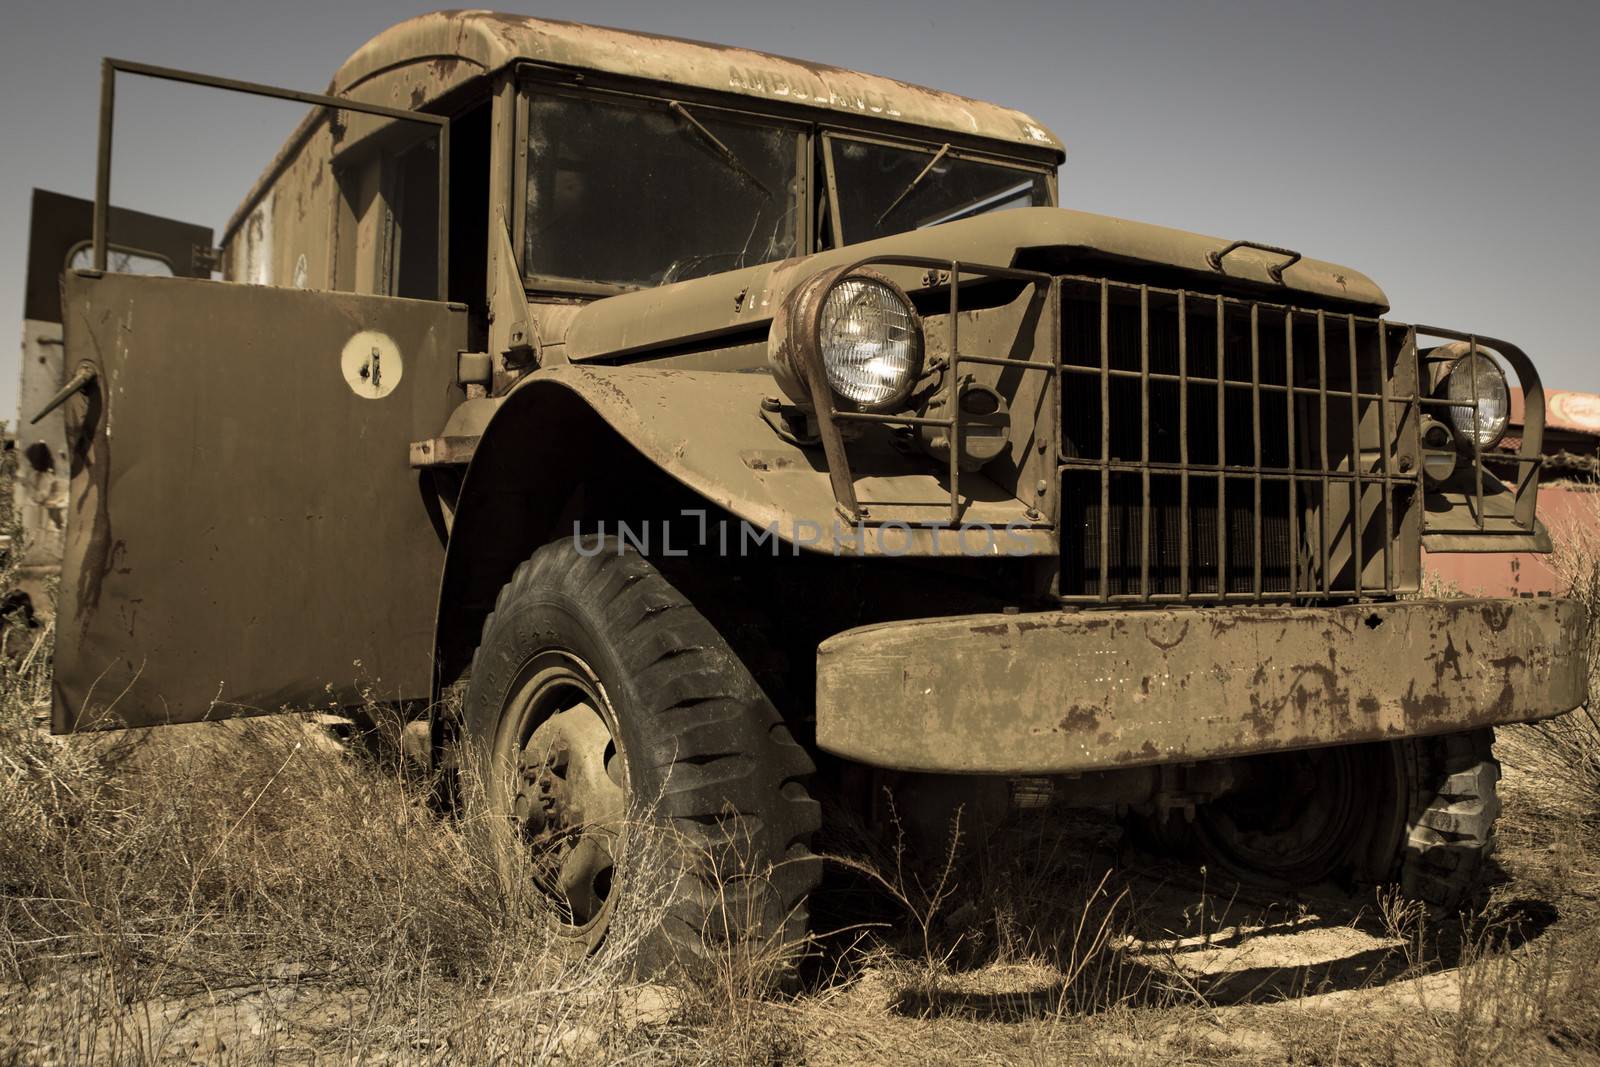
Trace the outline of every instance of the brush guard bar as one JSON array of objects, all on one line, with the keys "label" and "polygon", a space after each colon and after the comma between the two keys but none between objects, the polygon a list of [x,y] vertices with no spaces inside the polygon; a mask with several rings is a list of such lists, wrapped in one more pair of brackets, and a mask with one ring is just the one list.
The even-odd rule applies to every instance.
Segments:
[{"label": "brush guard bar", "polygon": [[[851,423],[938,429],[949,436],[948,522],[962,522],[961,407],[956,401],[964,366],[979,365],[1049,375],[1044,410],[1052,417],[1057,490],[1044,511],[1035,510],[1013,486],[1033,526],[1059,530],[1063,559],[1053,591],[1062,603],[1196,603],[1388,598],[1420,588],[1419,545],[1457,547],[1464,541],[1494,542],[1496,534],[1533,538],[1544,415],[1543,384],[1520,348],[1494,338],[1364,316],[1082,276],[1067,276],[931,257],[873,256],[851,263],[840,275],[866,267],[922,268],[923,293],[946,294],[945,341],[942,417],[842,410],[829,390],[818,350],[805,348],[806,376],[837,509],[851,524],[881,525],[891,513],[860,497],[842,427]],[[1512,486],[1501,486],[1474,440],[1467,505],[1431,514],[1425,505],[1420,428],[1424,414],[1479,404],[1430,396],[1423,369],[1441,358],[1418,353],[1423,338],[1465,342],[1470,353],[1492,349],[1514,368],[1525,395],[1525,423]],[[1012,356],[963,351],[961,329],[964,284],[1013,281],[1044,297],[1050,349]],[[1195,504],[1208,511],[1202,534]],[[1098,433],[1079,432],[1092,420]]]}]

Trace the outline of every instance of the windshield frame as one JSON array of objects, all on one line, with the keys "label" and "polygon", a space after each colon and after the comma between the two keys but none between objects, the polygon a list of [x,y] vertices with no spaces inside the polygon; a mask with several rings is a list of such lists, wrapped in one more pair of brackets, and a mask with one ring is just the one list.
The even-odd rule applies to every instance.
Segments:
[{"label": "windshield frame", "polygon": [[493,152],[509,151],[510,179],[492,177],[500,165],[490,161],[491,179],[502,192],[491,193],[491,201],[504,204],[514,260],[528,298],[585,301],[645,288],[570,278],[529,276],[525,261],[529,111],[533,94],[615,99],[665,108],[674,99],[698,115],[711,114],[793,130],[800,141],[797,179],[800,234],[799,257],[840,246],[837,187],[833,180],[830,139],[853,140],[932,153],[946,142],[953,157],[1010,167],[1046,176],[1051,207],[1059,203],[1057,169],[1059,161],[1043,152],[1030,154],[1025,146],[1000,145],[981,138],[905,127],[864,114],[859,120],[799,103],[753,101],[749,98],[662,84],[523,61],[514,64],[504,88],[510,95],[511,131],[495,134]]},{"label": "windshield frame", "polygon": [[1048,192],[1048,207],[1054,207],[1058,205],[1057,169],[1028,160],[996,153],[975,152],[948,142],[893,138],[836,128],[821,128],[819,138],[829,217],[829,228],[837,247],[853,243],[843,229],[834,160],[834,144],[843,141],[862,143],[924,154],[931,160],[943,150],[944,157],[1013,169],[1028,175],[1045,176]]}]

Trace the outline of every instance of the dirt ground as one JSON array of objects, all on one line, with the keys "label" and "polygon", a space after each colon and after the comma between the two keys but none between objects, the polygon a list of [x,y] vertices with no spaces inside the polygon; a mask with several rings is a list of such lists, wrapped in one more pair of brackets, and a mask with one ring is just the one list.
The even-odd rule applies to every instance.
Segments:
[{"label": "dirt ground", "polygon": [[[418,966],[398,949],[384,966],[350,963],[385,937],[372,918],[436,890],[396,883],[368,901],[361,886],[346,887],[346,944],[295,949],[291,930],[266,952],[238,924],[286,922],[293,917],[213,902],[172,913],[137,903],[136,875],[95,907],[128,908],[127,929],[54,933],[65,952],[42,951],[24,936],[33,907],[0,868],[0,891],[11,887],[0,971],[0,1063],[660,1062],[838,1064],[1011,1063],[1600,1063],[1600,995],[1587,990],[1600,958],[1600,854],[1557,780],[1518,758],[1526,744],[1513,732],[1498,747],[1506,769],[1497,879],[1479,916],[1436,922],[1392,895],[1325,890],[1290,899],[1208,882],[1206,873],[1131,852],[1110,819],[1075,817],[1066,832],[1022,837],[974,867],[957,867],[945,888],[904,894],[921,914],[847,880],[818,911],[855,917],[861,927],[825,941],[797,993],[760,993],[734,972],[694,990],[639,983],[618,972],[519,968],[503,953],[492,966],[457,961]],[[247,826],[274,789],[292,806],[301,776],[317,797],[337,786],[317,777],[359,761],[324,721],[295,721],[156,730],[116,751],[114,775],[142,783],[209,780],[230,795],[222,768],[240,767],[241,786],[271,771],[267,784],[229,826]],[[372,803],[366,813],[382,830],[358,828],[322,845],[321,862],[379,869],[393,840],[355,840],[362,833],[430,834],[431,814],[391,817]],[[271,838],[238,832],[226,847],[252,872]],[[139,921],[159,922],[161,951],[140,960]],[[335,877],[300,858],[293,877],[326,897],[317,882]],[[299,923],[339,922],[340,901],[322,899]],[[38,758],[38,749],[0,748],[0,769]],[[197,836],[188,863],[204,868],[210,845]],[[79,742],[39,739],[51,753]],[[424,836],[420,866],[438,844]],[[229,926],[210,951],[211,926]]]}]

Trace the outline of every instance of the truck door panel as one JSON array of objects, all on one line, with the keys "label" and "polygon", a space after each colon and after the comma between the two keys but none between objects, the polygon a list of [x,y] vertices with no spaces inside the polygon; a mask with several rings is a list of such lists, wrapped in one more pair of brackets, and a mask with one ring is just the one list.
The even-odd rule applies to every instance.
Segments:
[{"label": "truck door panel", "polygon": [[455,381],[455,353],[465,346],[467,315],[460,305],[387,297],[88,272],[68,272],[63,287],[66,364],[94,366],[96,381],[67,405],[71,482],[57,634],[53,729],[59,733],[95,727],[155,725],[360,702],[365,691],[382,700],[426,698],[430,692],[433,616],[443,549],[426,476],[409,468],[408,443],[435,435],[462,394]]}]

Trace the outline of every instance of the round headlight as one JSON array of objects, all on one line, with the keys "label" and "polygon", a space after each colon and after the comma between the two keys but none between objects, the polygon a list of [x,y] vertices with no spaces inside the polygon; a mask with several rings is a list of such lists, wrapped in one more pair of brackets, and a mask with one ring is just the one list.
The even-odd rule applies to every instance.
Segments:
[{"label": "round headlight", "polygon": [[864,411],[891,410],[903,402],[917,382],[921,369],[921,338],[914,310],[893,284],[872,276],[850,275],[837,282],[826,294],[820,313],[818,341],[828,384],[840,398]]},{"label": "round headlight", "polygon": [[[1480,352],[1461,357],[1450,366],[1441,385],[1444,398],[1461,405],[1448,407],[1450,421],[1463,445],[1469,449],[1474,438],[1480,451],[1497,444],[1506,431],[1510,413],[1510,394],[1505,372],[1495,360]],[[1477,407],[1470,406],[1475,398]]]},{"label": "round headlight", "polygon": [[839,267],[817,273],[795,289],[776,307],[769,332],[768,361],[776,382],[795,405],[809,410],[830,393],[829,402],[840,410],[885,413],[902,408],[921,377],[923,356],[923,325],[905,293],[888,277],[867,268]]}]

